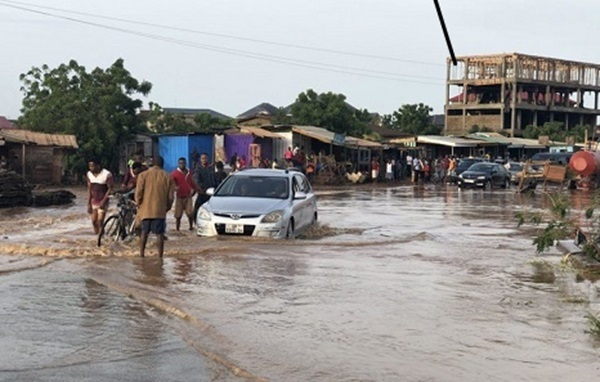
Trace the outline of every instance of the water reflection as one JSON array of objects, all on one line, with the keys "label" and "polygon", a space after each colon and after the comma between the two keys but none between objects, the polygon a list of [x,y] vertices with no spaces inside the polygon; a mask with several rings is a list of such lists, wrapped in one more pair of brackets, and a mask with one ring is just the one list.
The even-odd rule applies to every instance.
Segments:
[{"label": "water reflection", "polygon": [[158,287],[167,287],[168,281],[165,276],[164,263],[164,259],[157,257],[146,257],[136,259],[136,263],[140,272],[140,276],[141,276],[138,280],[143,283]]}]

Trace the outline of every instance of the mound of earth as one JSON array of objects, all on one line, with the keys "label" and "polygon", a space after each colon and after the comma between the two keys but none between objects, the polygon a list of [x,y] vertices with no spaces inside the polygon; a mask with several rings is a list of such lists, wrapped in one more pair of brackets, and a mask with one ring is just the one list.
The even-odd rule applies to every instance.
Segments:
[{"label": "mound of earth", "polygon": [[76,196],[71,192],[66,190],[48,191],[33,191],[33,187],[20,175],[11,171],[0,171],[0,208],[16,207],[23,206],[30,206],[43,207],[55,205],[63,205],[72,203]]},{"label": "mound of earth", "polygon": [[32,188],[22,176],[12,171],[0,171],[0,208],[5,207],[28,206],[33,204]]},{"label": "mound of earth", "polygon": [[54,191],[33,192],[33,206],[40,207],[56,205],[63,205],[72,203],[76,196],[72,192],[65,190],[60,190]]}]

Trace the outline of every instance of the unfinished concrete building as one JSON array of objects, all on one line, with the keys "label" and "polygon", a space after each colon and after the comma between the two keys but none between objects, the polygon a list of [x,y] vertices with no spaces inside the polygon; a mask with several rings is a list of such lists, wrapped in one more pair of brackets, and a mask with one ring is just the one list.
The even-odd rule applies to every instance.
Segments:
[{"label": "unfinished concrete building", "polygon": [[447,71],[445,112],[445,135],[463,135],[475,130],[485,128],[506,133],[510,136],[520,136],[527,125],[542,125],[547,122],[563,122],[565,130],[578,125],[596,126],[598,114],[598,97],[600,90],[600,65],[520,54],[519,53],[459,57],[457,67],[448,60]]}]

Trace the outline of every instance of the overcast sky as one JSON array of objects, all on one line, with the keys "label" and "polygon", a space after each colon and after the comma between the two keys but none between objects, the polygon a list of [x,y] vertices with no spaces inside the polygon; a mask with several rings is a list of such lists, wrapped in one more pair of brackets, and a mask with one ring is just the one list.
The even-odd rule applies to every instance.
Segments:
[{"label": "overcast sky", "polygon": [[[443,113],[446,47],[432,0],[143,0],[34,0],[10,1],[0,0],[0,114],[12,118],[19,117],[22,98],[19,75],[34,66],[48,65],[53,68],[73,58],[88,68],[107,67],[120,57],[135,78],[153,83],[153,90],[145,102],[154,101],[165,107],[209,108],[233,117],[262,102],[283,106],[290,104],[301,91],[311,88],[318,92],[344,93],[353,106],[384,114],[390,113],[403,104],[423,102],[433,107],[435,113]],[[596,0],[484,0],[439,0],[457,55],[515,52],[600,63],[598,44],[600,1]],[[77,22],[8,7],[6,3],[78,20]],[[193,32],[178,31],[172,28],[188,29]],[[169,28],[153,27],[144,23],[164,26]],[[136,23],[112,20],[125,19]]]}]

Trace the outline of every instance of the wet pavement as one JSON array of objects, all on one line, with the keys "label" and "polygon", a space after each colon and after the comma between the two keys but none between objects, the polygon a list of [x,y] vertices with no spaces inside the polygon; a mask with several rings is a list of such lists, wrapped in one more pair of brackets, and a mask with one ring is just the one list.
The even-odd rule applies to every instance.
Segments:
[{"label": "wet pavement", "polygon": [[[459,190],[451,186],[429,186],[332,190],[319,193],[319,226],[297,240],[285,241],[198,238],[190,232],[169,232],[165,260],[158,260],[151,242],[147,259],[139,259],[135,242],[98,249],[80,197],[74,206],[43,209],[0,209],[0,380],[16,381],[239,381],[566,381],[593,380],[600,375],[600,342],[588,333],[587,312],[599,313],[598,284],[581,277],[560,263],[561,255],[555,250],[539,256],[532,245],[534,228],[517,228],[516,211],[542,208],[549,202],[543,195],[525,196],[510,190]],[[571,195],[576,206],[584,206],[591,196],[577,191]]]}]

